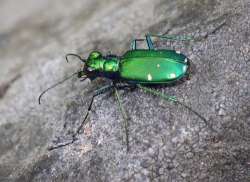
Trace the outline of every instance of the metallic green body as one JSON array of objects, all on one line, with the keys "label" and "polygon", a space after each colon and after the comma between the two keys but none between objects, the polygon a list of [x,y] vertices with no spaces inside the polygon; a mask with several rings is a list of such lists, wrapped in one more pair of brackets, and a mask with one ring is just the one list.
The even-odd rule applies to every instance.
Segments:
[{"label": "metallic green body", "polygon": [[188,60],[186,56],[177,52],[173,50],[130,50],[124,54],[120,62],[119,69],[119,73],[121,78],[127,80],[131,82],[142,83],[156,84],[161,83],[167,83],[175,81],[185,76],[187,72],[188,68]]},{"label": "metallic green body", "polygon": [[92,52],[86,62],[88,71],[94,71],[98,72],[101,76],[108,77],[122,81],[133,83],[156,84],[166,83],[170,83],[182,78],[186,75],[189,66],[189,62],[188,58],[184,55],[174,50],[139,50],[131,50],[126,52],[122,57],[102,56],[100,52],[94,51]]}]

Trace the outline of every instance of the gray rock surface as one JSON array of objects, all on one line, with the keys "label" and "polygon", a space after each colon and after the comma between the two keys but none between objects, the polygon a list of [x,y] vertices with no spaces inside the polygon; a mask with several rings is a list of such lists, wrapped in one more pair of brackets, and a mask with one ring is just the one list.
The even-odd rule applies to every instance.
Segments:
[{"label": "gray rock surface", "polygon": [[[2,0],[0,8],[0,53],[1,57],[0,82],[0,181],[243,181],[250,181],[250,75],[250,43],[250,4],[249,0],[183,0],[172,1],[168,0],[125,0],[116,1],[106,0],[75,0],[70,2],[65,0],[43,1],[24,0],[19,2],[12,0]],[[107,83],[103,79],[81,82],[74,78],[47,93],[42,100],[42,105],[38,105],[37,100],[38,95],[49,86],[79,69],[80,64],[75,60],[67,64],[64,59],[65,54],[71,52],[87,57],[90,51],[94,49],[100,50],[105,54],[109,52],[120,55],[128,49],[131,40],[136,37],[142,37],[146,32],[193,35],[196,40],[187,43],[159,41],[155,42],[160,48],[179,49],[192,59],[194,73],[190,80],[174,87],[163,87],[158,90],[169,94],[175,95],[207,118],[210,126],[207,125],[195,115],[182,107],[162,100],[137,89],[133,91],[120,91],[123,103],[131,118],[129,130],[131,149],[127,154],[123,125],[124,123],[113,93],[99,96],[95,101],[87,124],[73,145],[49,152],[46,147],[70,140],[72,133],[76,130],[84,116],[93,90]]]}]

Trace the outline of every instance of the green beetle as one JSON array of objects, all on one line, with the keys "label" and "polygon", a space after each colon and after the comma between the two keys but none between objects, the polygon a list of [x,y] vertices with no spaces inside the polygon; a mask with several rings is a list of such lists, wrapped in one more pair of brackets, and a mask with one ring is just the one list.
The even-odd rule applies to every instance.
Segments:
[{"label": "green beetle", "polygon": [[[91,109],[94,98],[99,95],[114,89],[125,123],[127,150],[129,150],[129,139],[128,132],[129,128],[128,117],[121,103],[120,97],[117,90],[127,87],[137,87],[147,92],[160,97],[165,100],[172,101],[183,106],[195,114],[204,121],[207,126],[209,125],[206,119],[197,112],[173,96],[169,96],[147,86],[148,85],[160,85],[164,84],[175,83],[181,79],[189,77],[190,60],[183,54],[175,50],[169,50],[163,49],[159,50],[154,47],[151,37],[153,36],[163,38],[170,40],[176,40],[180,41],[193,40],[189,37],[163,36],[147,34],[144,39],[134,39],[131,44],[131,50],[127,51],[124,55],[120,56],[109,54],[104,56],[98,51],[92,51],[87,59],[82,58],[76,54],[67,54],[66,57],[68,63],[68,56],[76,56],[85,64],[82,70],[75,73],[69,77],[50,87],[40,94],[39,99],[39,103],[40,105],[41,98],[44,93],[65,81],[75,75],[82,79],[82,81],[88,78],[92,80],[96,79],[98,77],[108,78],[112,82],[109,84],[104,86],[99,89],[94,91],[92,98],[89,104],[88,110],[81,124],[73,135],[70,142],[59,144],[48,149],[51,150],[56,149],[71,144],[77,139],[76,137],[85,123]],[[137,49],[137,41],[146,41],[147,43],[148,49]]]},{"label": "green beetle", "polygon": [[[136,39],[132,42],[131,49],[122,56],[111,55],[103,56],[100,52],[96,51],[91,52],[87,60],[80,59],[85,62],[85,66],[83,70],[78,73],[79,77],[86,76],[89,78],[94,79],[97,77],[104,77],[109,78],[117,82],[123,82],[137,84],[166,84],[175,82],[189,75],[189,71],[188,73],[190,63],[189,59],[178,51],[172,50],[163,50],[165,49],[158,50],[154,48],[151,37],[153,35],[146,35],[146,39],[148,47],[148,49],[137,49],[136,46],[137,41],[145,39]],[[162,38],[170,38],[165,36],[159,36]]]}]

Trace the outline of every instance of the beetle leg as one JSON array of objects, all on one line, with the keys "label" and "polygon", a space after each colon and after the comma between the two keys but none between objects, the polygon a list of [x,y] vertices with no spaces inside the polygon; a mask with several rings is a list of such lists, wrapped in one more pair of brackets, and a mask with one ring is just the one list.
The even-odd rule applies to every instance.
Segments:
[{"label": "beetle leg", "polygon": [[148,46],[149,51],[150,50],[154,49],[153,42],[151,38],[151,36],[152,35],[148,34],[146,36],[145,34],[147,44]]},{"label": "beetle leg", "polygon": [[132,50],[136,50],[136,39],[134,39],[133,41],[132,39],[131,46],[130,45],[131,49]]},{"label": "beetle leg", "polygon": [[177,100],[175,96],[171,96],[163,94],[160,92],[154,89],[149,88],[141,85],[142,84],[137,84],[137,88],[138,87],[146,92],[150,93],[154,95],[159,96],[165,100],[176,102],[177,102]]},{"label": "beetle leg", "polygon": [[115,85],[114,89],[115,91],[115,95],[117,99],[119,106],[119,108],[122,114],[124,121],[124,125],[126,138],[127,152],[129,151],[129,117],[128,117],[126,112],[121,102],[121,101],[118,91],[117,87]]},{"label": "beetle leg", "polygon": [[146,37],[149,37],[151,40],[151,37],[156,37],[169,40],[180,41],[189,41],[194,40],[194,37],[190,36],[186,36],[174,35],[163,35],[151,34],[147,34]]},{"label": "beetle leg", "polygon": [[134,84],[129,83],[131,84],[118,83],[114,83],[114,84],[116,88],[116,89],[121,90],[129,89],[127,90],[132,91],[133,91],[138,87],[136,86],[138,85]]},{"label": "beetle leg", "polygon": [[192,108],[188,106],[184,103],[178,100],[177,99],[175,96],[169,96],[158,91],[157,90],[142,86],[141,84],[137,84],[138,87],[146,92],[147,92],[160,97],[161,98],[168,101],[172,101],[176,103],[181,105],[193,113],[201,119],[205,124],[207,126],[211,129],[210,130],[217,133],[218,132],[214,129],[213,128],[205,118],[200,114],[196,111],[192,109]]},{"label": "beetle leg", "polygon": [[193,37],[189,36],[183,36],[167,35],[159,35],[151,34],[147,34],[145,35],[146,39],[146,40],[148,47],[149,50],[155,49],[153,43],[151,36],[152,37],[156,37],[164,39],[179,41],[189,41],[194,39]]},{"label": "beetle leg", "polygon": [[134,39],[131,43],[131,50],[136,50],[137,48],[137,42],[139,41],[143,41],[146,39]]},{"label": "beetle leg", "polygon": [[93,95],[89,104],[87,112],[79,127],[78,127],[76,131],[72,136],[72,140],[66,143],[61,144],[54,146],[48,148],[48,150],[52,150],[56,149],[72,144],[77,140],[76,136],[80,133],[80,131],[82,128],[86,123],[85,123],[88,117],[90,110],[91,112],[93,102],[95,97],[104,93],[105,93],[114,87],[113,83],[112,85],[108,85],[101,87],[101,88],[94,91],[94,95]]}]

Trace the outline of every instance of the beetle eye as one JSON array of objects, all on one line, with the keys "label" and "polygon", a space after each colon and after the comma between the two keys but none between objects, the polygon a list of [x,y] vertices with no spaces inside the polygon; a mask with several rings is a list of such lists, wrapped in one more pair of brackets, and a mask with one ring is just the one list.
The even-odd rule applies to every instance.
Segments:
[{"label": "beetle eye", "polygon": [[90,59],[94,60],[92,59],[97,59],[102,57],[102,54],[98,51],[92,51],[90,54],[88,59],[92,60]]}]

